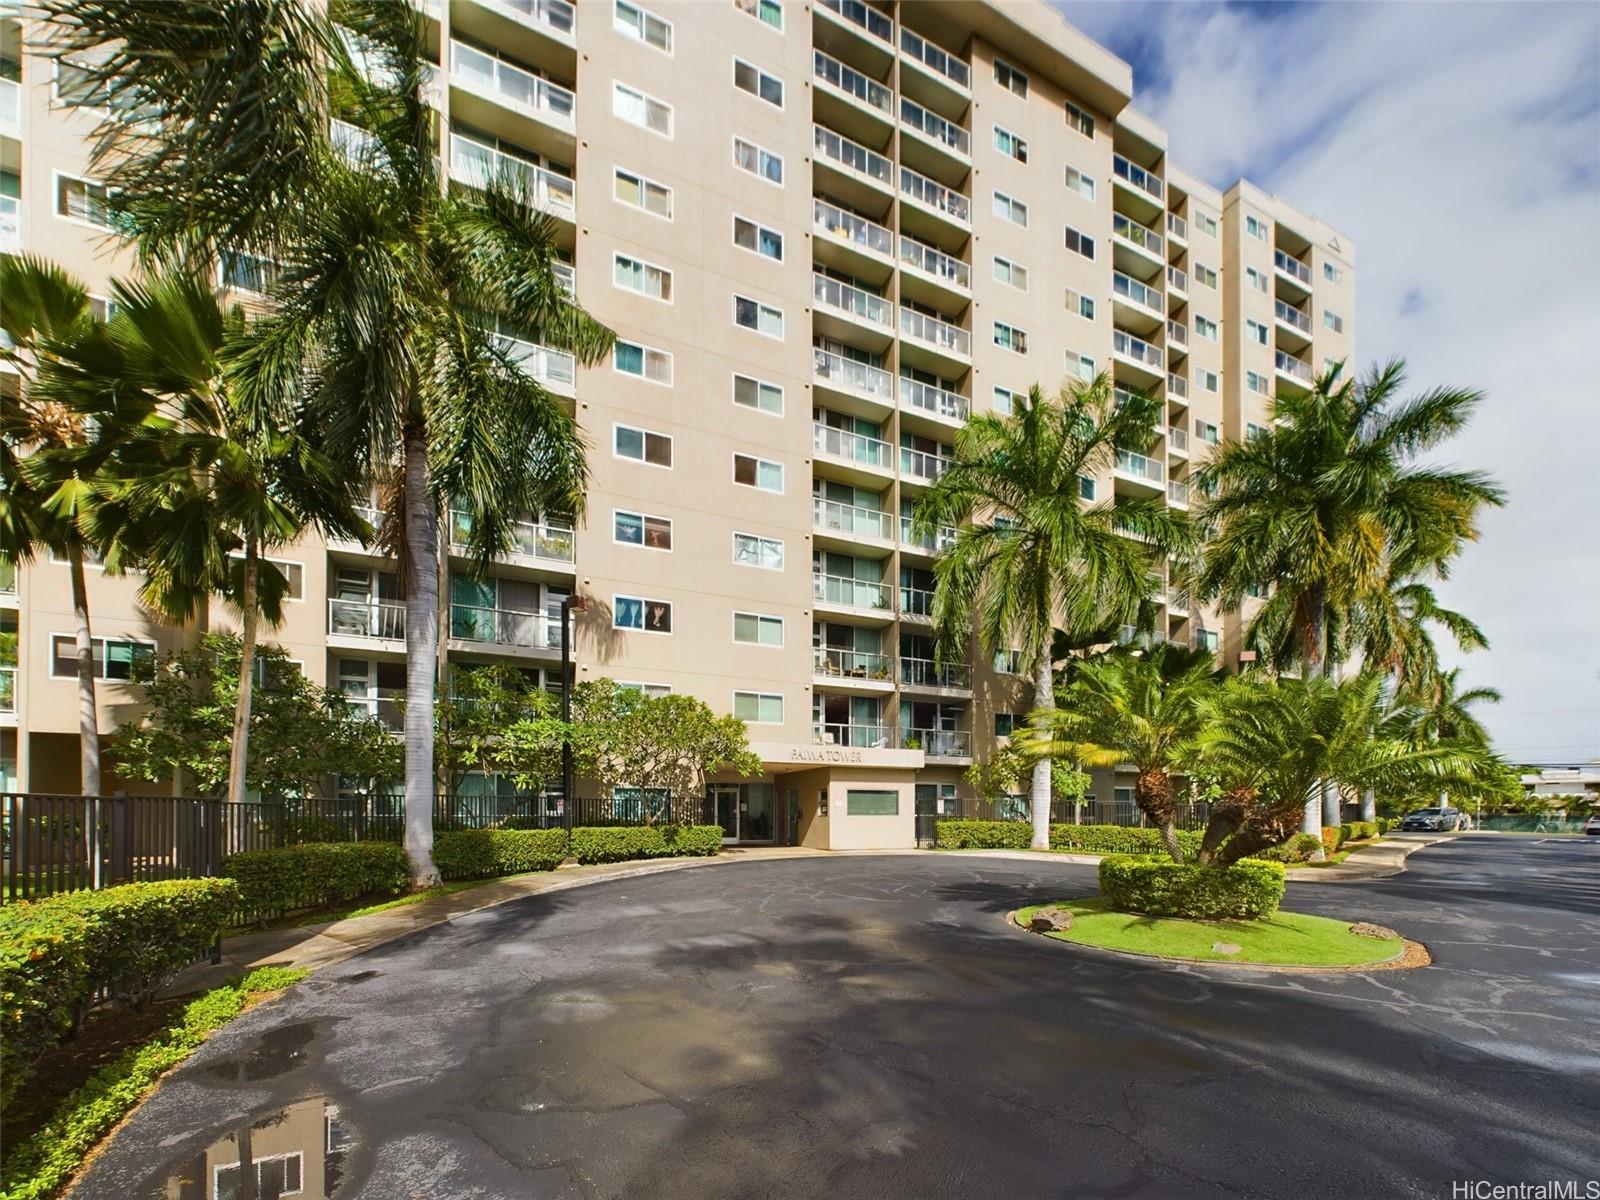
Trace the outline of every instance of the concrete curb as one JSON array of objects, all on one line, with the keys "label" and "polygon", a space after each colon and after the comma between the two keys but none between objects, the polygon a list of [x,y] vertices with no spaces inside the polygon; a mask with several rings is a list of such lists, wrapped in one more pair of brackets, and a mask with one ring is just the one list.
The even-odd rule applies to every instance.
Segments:
[{"label": "concrete curb", "polygon": [[1289,882],[1336,883],[1387,878],[1404,872],[1406,859],[1418,850],[1451,840],[1451,835],[1436,836],[1409,836],[1404,840],[1387,840],[1375,845],[1354,850],[1342,863],[1326,868],[1291,868],[1285,873]]}]

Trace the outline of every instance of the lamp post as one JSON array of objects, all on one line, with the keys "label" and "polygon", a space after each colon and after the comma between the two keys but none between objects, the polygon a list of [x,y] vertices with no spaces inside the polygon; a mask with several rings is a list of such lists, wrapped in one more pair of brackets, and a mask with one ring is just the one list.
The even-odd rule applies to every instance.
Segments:
[{"label": "lamp post", "polygon": [[573,684],[571,665],[570,613],[586,611],[586,599],[576,594],[570,594],[561,602],[561,654],[563,735],[562,766],[564,825],[570,831],[573,826],[574,780],[574,767],[569,728],[571,717],[571,696]]}]

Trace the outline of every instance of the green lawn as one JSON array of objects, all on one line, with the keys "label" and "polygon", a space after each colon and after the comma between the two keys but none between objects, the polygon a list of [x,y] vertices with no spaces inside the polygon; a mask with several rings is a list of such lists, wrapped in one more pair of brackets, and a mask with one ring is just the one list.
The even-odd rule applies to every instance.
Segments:
[{"label": "green lawn", "polygon": [[[1070,931],[1045,935],[1079,944],[1158,957],[1223,962],[1247,962],[1266,965],[1351,966],[1384,962],[1397,956],[1402,949],[1399,939],[1372,939],[1348,933],[1349,922],[1280,911],[1267,921],[1203,921],[1153,917],[1110,910],[1102,899],[1064,901],[1057,905],[1074,913],[1074,925]],[[1238,953],[1222,953],[1212,949],[1217,942],[1239,945]],[[1019,911],[1018,921],[1025,926],[1039,905]]]},{"label": "green lawn", "polygon": [[242,927],[233,933],[246,933],[261,929],[295,928],[307,925],[326,923],[373,914],[469,890],[516,877],[511,875],[479,879],[452,881],[435,888],[375,901],[370,899],[354,900],[345,904],[312,910],[304,910],[268,921],[261,925]]}]

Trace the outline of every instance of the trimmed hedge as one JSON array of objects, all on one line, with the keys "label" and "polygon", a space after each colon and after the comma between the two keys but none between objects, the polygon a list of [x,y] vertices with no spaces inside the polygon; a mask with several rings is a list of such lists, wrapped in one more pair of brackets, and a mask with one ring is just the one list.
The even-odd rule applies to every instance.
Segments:
[{"label": "trimmed hedge", "polygon": [[1280,905],[1284,891],[1284,868],[1280,863],[1245,860],[1226,868],[1178,864],[1167,859],[1118,855],[1106,857],[1099,865],[1099,888],[1109,903],[1118,910],[1160,916],[1207,920],[1269,917]]},{"label": "trimmed hedge", "polygon": [[197,959],[211,946],[240,901],[240,891],[231,880],[199,879],[127,884],[94,892],[65,893],[32,903],[9,904],[0,910],[0,1104],[12,1097],[40,1055],[57,1043],[74,1027],[89,999],[102,992],[123,1003],[144,1004],[180,969]]},{"label": "trimmed hedge", "polygon": [[1340,826],[1341,836],[1341,843],[1369,839],[1379,836],[1379,826],[1377,822],[1357,821],[1344,824]]},{"label": "trimmed hedge", "polygon": [[222,874],[237,881],[241,892],[240,915],[242,919],[263,920],[299,909],[319,907],[364,896],[398,894],[407,888],[410,878],[409,860],[400,846],[389,842],[343,842],[339,843],[311,843],[266,850],[241,852],[227,857],[222,863]]},{"label": "trimmed hedge", "polygon": [[1320,835],[1325,853],[1330,855],[1336,852],[1344,842],[1344,835],[1340,826],[1323,826]]},{"label": "trimmed hedge", "polygon": [[1291,863],[1300,863],[1309,861],[1316,849],[1323,844],[1319,836],[1303,832],[1296,834],[1284,843],[1258,851],[1249,857],[1255,859]]},{"label": "trimmed hedge", "polygon": [[[1129,854],[1165,854],[1166,848],[1159,829],[1152,827],[1136,827],[1109,825],[1052,825],[1050,831],[1050,845],[1052,850],[1075,850],[1094,853]],[[1178,830],[1177,835],[1182,850],[1189,857],[1198,853],[1203,835],[1200,831]]]},{"label": "trimmed hedge", "polygon": [[443,831],[434,835],[433,856],[443,878],[448,880],[484,878],[526,872],[552,870],[566,859],[568,852],[568,839],[565,829],[500,829],[488,829]]},{"label": "trimmed hedge", "polygon": [[572,830],[571,853],[582,864],[610,863],[649,858],[681,856],[712,856],[721,850],[723,831],[719,825],[667,825],[634,827],[579,827]]},{"label": "trimmed hedge", "polygon": [[1022,821],[952,819],[935,821],[935,844],[940,849],[1028,849],[1031,843],[1032,829],[1030,823]]}]

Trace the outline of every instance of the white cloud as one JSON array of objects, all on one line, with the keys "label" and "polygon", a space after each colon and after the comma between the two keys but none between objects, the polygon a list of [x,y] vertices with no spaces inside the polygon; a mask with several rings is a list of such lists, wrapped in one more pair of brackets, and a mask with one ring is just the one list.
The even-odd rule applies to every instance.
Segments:
[{"label": "white cloud", "polygon": [[1416,387],[1445,383],[1483,388],[1488,397],[1471,429],[1447,449],[1450,462],[1491,469],[1510,493],[1508,508],[1485,516],[1481,541],[1466,550],[1441,592],[1486,627],[1493,649],[1463,658],[1468,684],[1501,687],[1506,701],[1487,716],[1498,745],[1513,757],[1532,760],[1600,755],[1600,5],[1520,3],[1282,6],[1068,5],[1067,19],[1136,62],[1136,105],[1169,130],[1171,161],[1226,188],[1240,172],[1353,237],[1357,248],[1357,353],[1362,363],[1401,355]]}]

